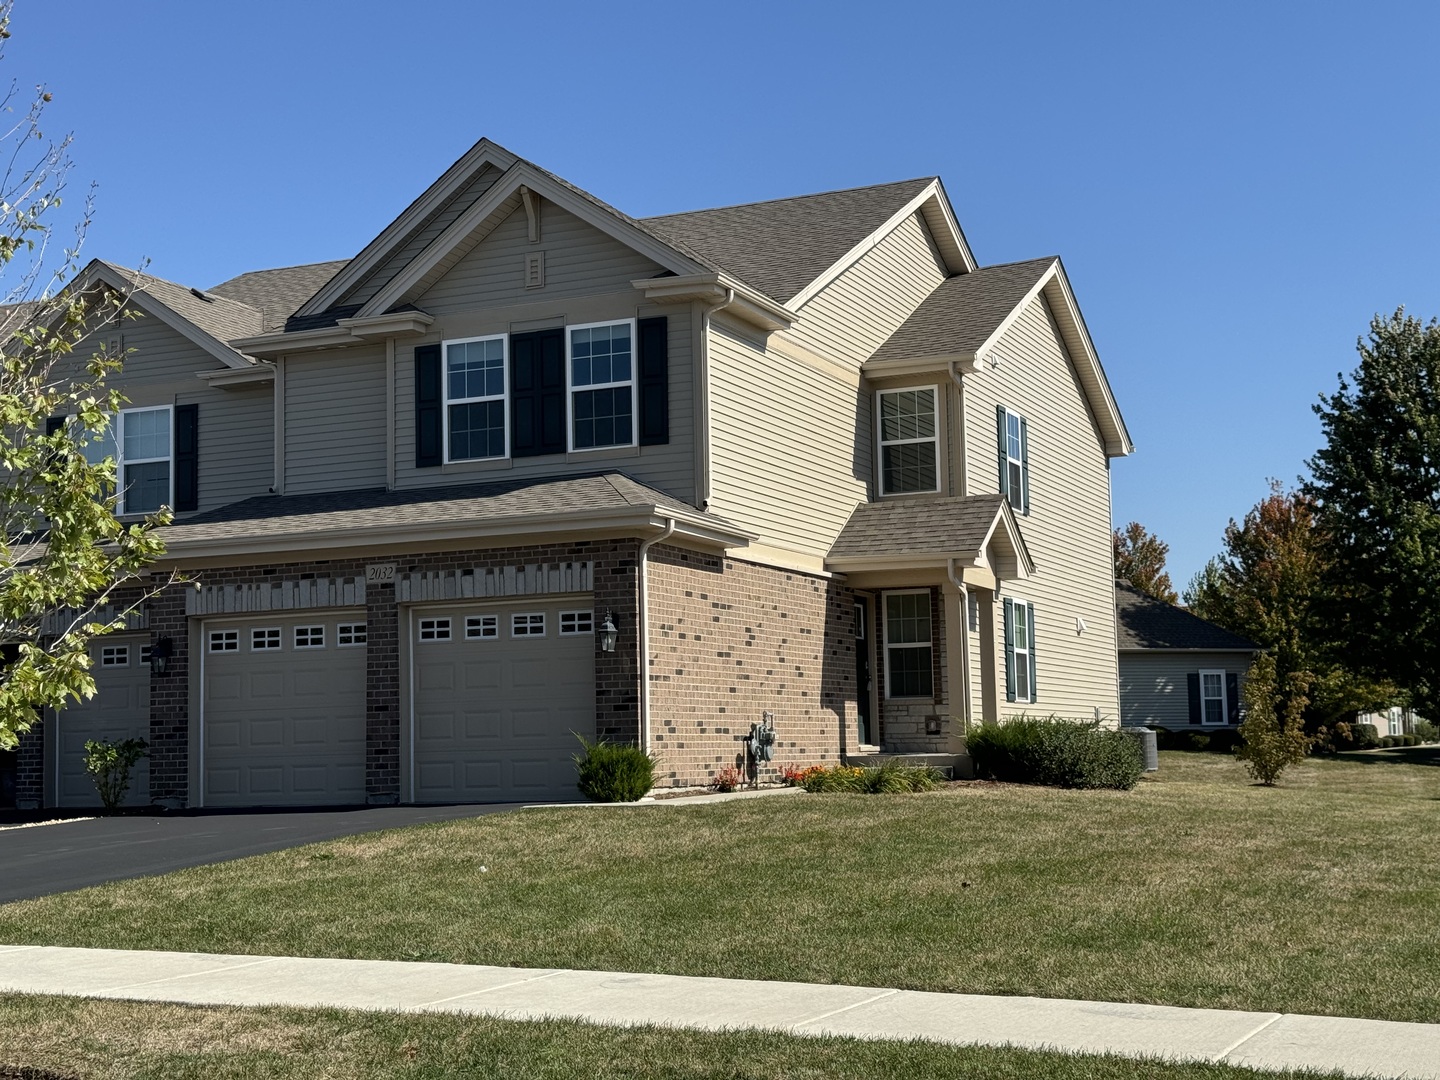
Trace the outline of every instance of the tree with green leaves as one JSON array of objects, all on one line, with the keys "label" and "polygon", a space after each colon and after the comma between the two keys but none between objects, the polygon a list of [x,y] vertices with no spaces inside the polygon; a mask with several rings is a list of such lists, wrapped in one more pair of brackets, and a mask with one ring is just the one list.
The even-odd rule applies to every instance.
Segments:
[{"label": "tree with green leaves", "polygon": [[1361,362],[1348,379],[1340,375],[1338,391],[1316,405],[1326,443],[1309,462],[1312,478],[1305,490],[1316,505],[1329,540],[1330,559],[1323,582],[1330,599],[1323,607],[1353,664],[1377,678],[1389,679],[1406,691],[1414,707],[1426,717],[1440,716],[1440,324],[1406,315],[1402,308],[1387,318],[1375,316],[1368,337],[1357,342]]},{"label": "tree with green leaves", "polygon": [[1236,757],[1244,763],[1251,776],[1264,786],[1273,786],[1285,769],[1304,760],[1307,755],[1310,741],[1304,732],[1303,715],[1307,702],[1307,675],[1298,672],[1288,675],[1283,693],[1279,687],[1275,659],[1263,652],[1256,659],[1247,676],[1243,692],[1247,715],[1239,728],[1240,742],[1236,750]]},{"label": "tree with green leaves", "polygon": [[[168,511],[124,524],[115,516],[115,462],[102,451],[110,419],[124,399],[107,381],[122,365],[119,355],[83,356],[84,341],[124,315],[126,297],[111,290],[65,286],[77,276],[79,250],[92,212],[89,198],[74,225],[74,241],[55,259],[51,249],[70,165],[68,137],[53,143],[44,136],[40,120],[51,95],[41,86],[19,120],[0,135],[8,168],[0,174],[0,273],[5,295],[0,318],[0,579],[0,749],[9,749],[37,717],[37,710],[94,695],[96,685],[89,671],[91,642],[96,636],[125,627],[127,612],[148,594],[137,586],[137,574],[164,551],[153,527],[168,520]],[[0,61],[9,36],[10,2],[0,2]],[[1,104],[11,113],[22,99],[13,89]]]},{"label": "tree with green leaves", "polygon": [[1113,530],[1112,541],[1116,577],[1129,582],[1134,588],[1147,595],[1174,604],[1179,600],[1165,566],[1170,546],[1146,530],[1139,522],[1132,521],[1122,530]]}]

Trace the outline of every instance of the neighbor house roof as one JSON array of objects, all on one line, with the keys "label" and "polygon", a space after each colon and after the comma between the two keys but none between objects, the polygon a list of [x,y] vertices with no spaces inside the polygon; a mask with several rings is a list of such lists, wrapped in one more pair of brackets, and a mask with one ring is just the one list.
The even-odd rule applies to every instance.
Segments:
[{"label": "neighbor house roof", "polygon": [[350,260],[335,260],[287,267],[247,272],[212,287],[208,293],[240,302],[262,313],[263,330],[276,329],[340,270]]},{"label": "neighbor house roof", "polygon": [[1116,592],[1118,650],[1122,652],[1161,650],[1194,651],[1260,651],[1260,646],[1201,618],[1183,608],[1149,596],[1123,581],[1116,581]]},{"label": "neighbor house roof", "polygon": [[174,312],[222,343],[260,331],[261,313],[247,304],[227,297],[208,294],[194,288],[109,262],[98,260],[109,270],[119,275],[138,292],[147,293]]},{"label": "neighbor house roof", "polygon": [[644,218],[641,223],[661,235],[699,254],[707,261],[782,303],[790,300],[856,246],[884,222],[935,181],[931,177],[768,201]]},{"label": "neighbor house roof", "polygon": [[828,553],[827,564],[837,569],[876,568],[881,562],[895,565],[956,559],[971,563],[980,560],[993,539],[1000,535],[1006,554],[1015,557],[1026,575],[1035,569],[1005,498],[997,493],[971,496],[928,499],[893,499],[858,504]]}]

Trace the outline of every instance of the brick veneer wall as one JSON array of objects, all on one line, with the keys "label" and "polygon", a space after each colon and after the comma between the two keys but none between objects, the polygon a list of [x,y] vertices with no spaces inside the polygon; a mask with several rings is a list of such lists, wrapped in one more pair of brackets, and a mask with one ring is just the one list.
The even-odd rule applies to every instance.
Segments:
[{"label": "brick veneer wall", "polygon": [[837,763],[857,723],[853,591],[833,580],[663,545],[649,552],[651,746],[660,759],[659,786],[707,785],[720,767],[744,765],[744,738],[766,710],[773,713],[777,738],[774,760],[759,772],[762,781],[776,778],[780,766]]},{"label": "brick veneer wall", "polygon": [[44,759],[45,749],[44,724],[37,720],[28,731],[20,735],[17,748],[16,807],[20,809],[37,809],[43,805],[44,791]]}]

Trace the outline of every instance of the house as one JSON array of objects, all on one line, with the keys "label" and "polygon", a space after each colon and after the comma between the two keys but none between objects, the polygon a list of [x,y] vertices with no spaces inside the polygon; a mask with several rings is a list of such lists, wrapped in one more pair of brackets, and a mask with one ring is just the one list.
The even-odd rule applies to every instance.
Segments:
[{"label": "house", "polygon": [[[350,260],[249,273],[204,290],[141,276],[130,303],[143,317],[122,326],[128,407],[114,423],[123,514],[173,505],[164,562],[195,582],[152,599],[130,629],[96,644],[97,698],[37,725],[22,747],[18,791],[26,803],[73,804],[90,798],[75,752],[87,737],[143,734],[151,748],[135,799],[206,807],[573,798],[575,734],[639,743],[659,755],[661,784],[696,785],[743,759],[751,725],[772,719],[778,744],[762,778],[784,764],[832,763],[867,752],[960,753],[967,721],[1029,712],[1088,718],[1118,714],[1108,463],[1133,447],[1059,258],[980,267],[937,177],[638,220],[489,141],[480,141]],[[94,262],[74,287],[128,287],[124,270]]]},{"label": "house", "polygon": [[1149,596],[1123,581],[1115,582],[1118,627],[1119,688],[1122,725],[1182,730],[1237,726],[1240,722],[1241,692],[1246,674],[1260,646],[1197,616],[1183,608]]}]

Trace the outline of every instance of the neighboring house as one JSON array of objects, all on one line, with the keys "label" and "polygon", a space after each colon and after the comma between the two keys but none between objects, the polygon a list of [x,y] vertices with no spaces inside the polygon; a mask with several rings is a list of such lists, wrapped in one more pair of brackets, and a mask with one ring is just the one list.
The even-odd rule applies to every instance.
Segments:
[{"label": "neighboring house", "polygon": [[1380,712],[1358,714],[1356,718],[1357,723],[1371,724],[1375,727],[1378,735],[1382,737],[1415,734],[1416,721],[1422,719],[1411,709],[1395,706]]},{"label": "neighboring house", "polygon": [[[144,734],[152,750],[136,795],[200,807],[573,798],[575,733],[642,744],[659,755],[661,784],[698,785],[740,760],[751,725],[774,717],[777,766],[837,761],[866,751],[959,752],[966,720],[1028,713],[1114,717],[1118,711],[1108,462],[1133,447],[1058,258],[980,268],[937,178],[637,220],[496,145],[482,140],[351,260],[251,273],[201,292],[144,276],[132,304],[144,317],[123,326],[125,411],[115,425],[126,514],[173,504],[166,560],[198,583],[154,599],[132,632],[96,644],[97,700],[51,718],[25,741],[18,783],[27,803],[87,800],[74,748],[96,734]],[[126,283],[124,271],[95,262],[75,287]]]},{"label": "neighboring house", "polygon": [[1260,647],[1189,612],[1183,608],[1152,597],[1119,580],[1115,584],[1118,623],[1119,685],[1122,724],[1179,730],[1238,725],[1240,721],[1241,691],[1247,671]]}]

